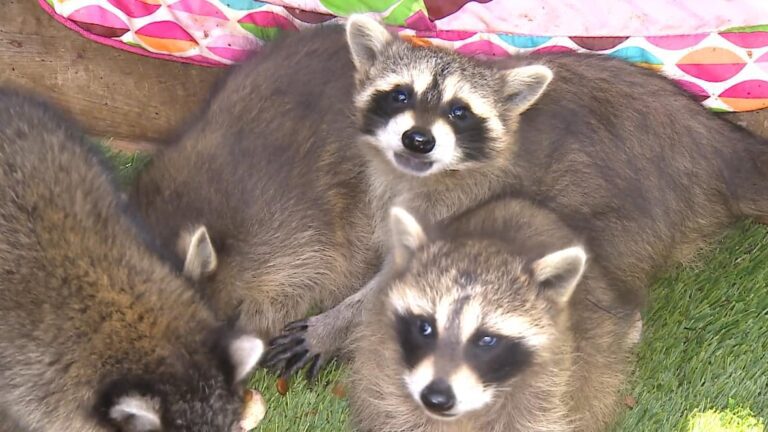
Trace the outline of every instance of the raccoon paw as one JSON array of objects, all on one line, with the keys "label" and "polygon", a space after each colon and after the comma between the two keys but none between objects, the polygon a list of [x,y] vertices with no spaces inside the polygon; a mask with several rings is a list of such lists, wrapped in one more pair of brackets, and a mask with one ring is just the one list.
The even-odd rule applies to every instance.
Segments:
[{"label": "raccoon paw", "polygon": [[290,322],[283,330],[283,334],[271,340],[263,365],[270,368],[282,369],[280,375],[286,379],[309,364],[305,375],[310,382],[315,379],[326,361],[325,357],[322,353],[312,349],[313,345],[307,342],[307,331],[310,327],[309,319]]}]

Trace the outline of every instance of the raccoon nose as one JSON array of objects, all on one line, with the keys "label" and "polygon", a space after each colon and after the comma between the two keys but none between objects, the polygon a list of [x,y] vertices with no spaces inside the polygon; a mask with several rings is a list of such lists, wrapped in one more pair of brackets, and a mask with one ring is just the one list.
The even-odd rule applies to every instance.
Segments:
[{"label": "raccoon nose", "polygon": [[434,412],[443,413],[453,408],[455,404],[455,397],[451,388],[447,382],[441,379],[439,379],[432,382],[422,390],[420,397],[422,402],[426,408]]},{"label": "raccoon nose", "polygon": [[426,154],[432,151],[435,146],[435,138],[430,132],[422,129],[412,128],[403,133],[402,139],[403,146],[407,149],[416,153]]}]

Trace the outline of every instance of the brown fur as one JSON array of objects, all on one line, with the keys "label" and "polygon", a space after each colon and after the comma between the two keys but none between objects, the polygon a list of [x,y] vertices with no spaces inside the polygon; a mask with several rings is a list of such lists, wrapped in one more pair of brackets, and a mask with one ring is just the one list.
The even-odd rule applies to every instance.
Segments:
[{"label": "brown fur", "polygon": [[[518,55],[491,64],[433,47],[415,47],[394,39],[381,46],[372,63],[356,75],[360,92],[376,85],[379,76],[404,75],[413,70],[452,75],[468,83],[493,104],[506,129],[500,141],[493,141],[488,159],[421,177],[404,174],[377,148],[369,144],[370,136],[360,140],[359,146],[364,149],[371,183],[374,223],[379,239],[386,234],[382,218],[393,203],[424,216],[427,224],[470,208],[488,197],[503,192],[519,192],[560,214],[570,226],[584,235],[599,262],[604,263],[608,277],[628,282],[619,288],[628,304],[645,301],[645,286],[660,272],[689,256],[740,218],[750,217],[765,220],[768,209],[768,144],[744,129],[711,114],[662,75],[607,56],[580,54]],[[330,311],[306,320],[307,329],[290,330],[273,352],[329,356],[345,346],[344,338],[365,297],[375,284],[371,284]],[[544,65],[552,70],[554,77],[538,100],[521,114],[510,102],[503,71],[526,65]]]},{"label": "brown fur", "polygon": [[[312,307],[329,308],[361,287],[374,274],[379,258],[371,243],[370,212],[365,193],[366,177],[355,144],[355,132],[351,104],[351,65],[346,48],[336,28],[292,35],[271,45],[255,58],[235,68],[214,95],[204,113],[173,147],[158,154],[139,179],[133,195],[155,234],[166,247],[173,248],[182,229],[200,224],[207,226],[220,262],[215,274],[202,281],[205,292],[221,317],[240,316],[240,324],[267,337],[274,336],[288,321],[304,317]],[[328,79],[338,74],[340,79]]]},{"label": "brown fur", "polygon": [[420,178],[401,173],[358,133],[354,117],[355,71],[341,27],[333,27],[287,36],[231,72],[202,114],[176,145],[160,154],[139,180],[134,197],[160,242],[171,250],[186,227],[206,225],[220,256],[217,271],[202,284],[220,317],[238,316],[242,325],[269,338],[286,322],[302,317],[314,306],[326,308],[353,294],[332,310],[292,326],[286,336],[279,339],[270,360],[292,358],[294,365],[319,354],[325,359],[341,351],[372,283],[359,290],[378,270],[387,237],[384,215],[392,204],[415,211],[431,223],[470,208],[494,194],[517,190],[559,213],[592,244],[613,277],[631,281],[625,289],[626,303],[642,302],[648,280],[716,236],[737,219],[751,216],[764,217],[768,210],[765,190],[768,147],[743,129],[715,117],[663,77],[620,60],[592,55],[517,56],[492,65],[433,48],[416,48],[399,41],[387,44],[388,55],[356,78],[362,90],[379,72],[445,64],[490,95],[505,96],[500,69],[529,64],[544,64],[554,72],[554,78],[542,95],[527,111],[505,110],[503,99],[496,102],[506,130],[486,161]]},{"label": "brown fur", "polygon": [[[39,100],[10,90],[0,90],[0,207],[0,357],[0,413],[11,415],[26,428],[37,431],[143,431],[130,425],[131,417],[122,422],[109,412],[123,396],[154,399],[164,431],[225,431],[240,415],[242,395],[227,378],[235,364],[225,352],[230,335],[219,331],[220,326],[188,284],[156,255],[121,200],[95,151],[89,148],[82,135],[68,120]],[[225,351],[212,351],[220,343]]]},{"label": "brown fur", "polygon": [[[622,281],[608,281],[599,262],[592,260],[569,301],[563,306],[548,299],[546,290],[534,283],[529,275],[531,263],[547,254],[579,244],[582,239],[568,228],[552,213],[514,197],[491,201],[432,228],[427,240],[418,246],[408,261],[385,270],[390,276],[366,305],[363,320],[354,335],[354,353],[349,372],[350,404],[353,424],[362,431],[392,432],[549,431],[602,431],[616,414],[620,392],[631,362],[631,351],[637,341],[640,305],[627,305],[615,290]],[[406,390],[403,379],[406,369],[395,333],[394,310],[390,299],[395,290],[428,299],[435,304],[461,290],[481,304],[483,313],[498,312],[524,317],[551,336],[547,344],[535,351],[533,364],[499,388],[490,405],[450,421],[432,419]],[[473,282],[466,287],[458,276],[470,273]]]}]

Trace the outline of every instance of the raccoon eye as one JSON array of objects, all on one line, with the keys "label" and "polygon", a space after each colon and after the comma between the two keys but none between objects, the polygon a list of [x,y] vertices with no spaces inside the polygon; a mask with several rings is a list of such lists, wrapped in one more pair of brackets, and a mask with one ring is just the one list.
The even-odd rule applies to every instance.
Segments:
[{"label": "raccoon eye", "polygon": [[498,341],[497,337],[491,336],[486,336],[488,335],[481,337],[477,340],[477,345],[481,347],[492,347],[496,345]]},{"label": "raccoon eye", "polygon": [[417,327],[419,334],[425,337],[430,337],[433,335],[434,331],[432,325],[428,321],[422,320],[418,320],[417,325]]},{"label": "raccoon eye", "polygon": [[404,90],[400,89],[396,89],[391,92],[391,95],[393,102],[400,104],[405,104],[408,102],[409,98],[409,93]]},{"label": "raccoon eye", "polygon": [[455,105],[450,109],[449,116],[452,120],[459,121],[465,120],[469,117],[470,111],[468,107],[461,105]]}]

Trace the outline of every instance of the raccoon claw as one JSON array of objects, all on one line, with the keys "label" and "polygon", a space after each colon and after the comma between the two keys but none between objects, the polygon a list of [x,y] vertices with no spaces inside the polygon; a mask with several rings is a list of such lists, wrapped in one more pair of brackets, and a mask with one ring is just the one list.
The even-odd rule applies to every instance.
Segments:
[{"label": "raccoon claw", "polygon": [[305,318],[301,320],[297,320],[289,323],[284,327],[283,331],[288,334],[291,334],[299,332],[303,332],[307,330],[309,326],[308,322]]},{"label": "raccoon claw", "polygon": [[[282,334],[272,339],[269,344],[269,349],[266,355],[265,365],[281,365],[282,372],[280,376],[286,379],[306,367],[306,376],[310,382],[319,374],[328,359],[328,349],[329,343],[323,338],[328,334],[336,334],[333,327],[317,321],[323,317],[323,315],[302,320],[294,321],[285,326]],[[334,346],[335,341],[331,341],[330,346]]]},{"label": "raccoon claw", "polygon": [[315,355],[310,357],[312,361],[306,372],[306,378],[308,382],[314,382],[321,369],[322,365],[320,353]]},{"label": "raccoon claw", "polygon": [[282,348],[291,348],[300,345],[304,343],[304,339],[301,337],[299,337],[295,334],[286,334],[274,338],[269,341],[269,345],[270,349],[281,347]]},{"label": "raccoon claw", "polygon": [[293,344],[286,346],[285,345],[271,348],[262,364],[265,367],[271,367],[276,365],[299,354],[305,355],[308,351],[303,346],[303,341],[298,341]]},{"label": "raccoon claw", "polygon": [[308,354],[308,350],[303,350],[289,358],[285,363],[281,377],[287,380],[297,371],[301,369],[309,363],[309,361],[313,359],[313,357],[306,355]]}]

